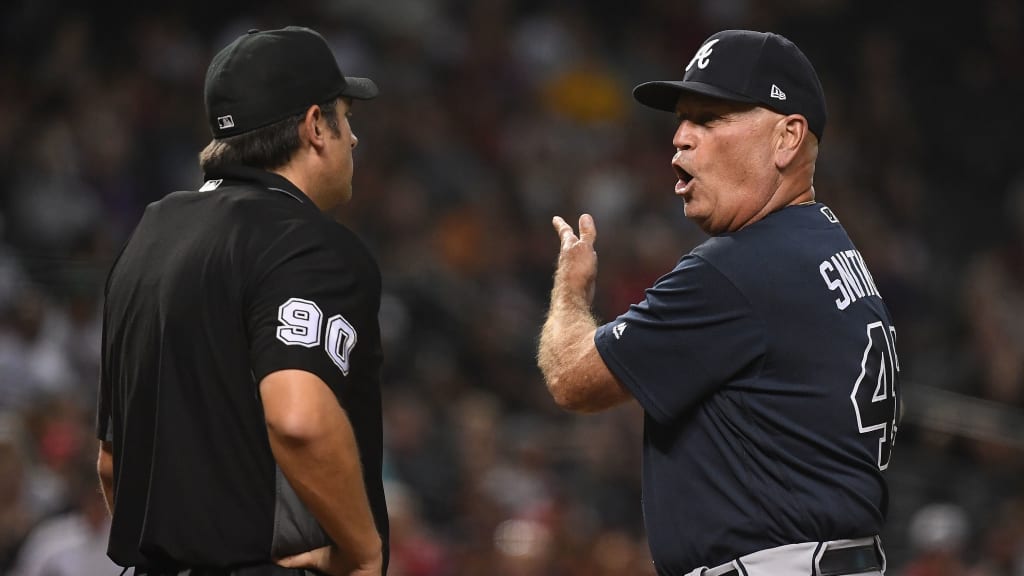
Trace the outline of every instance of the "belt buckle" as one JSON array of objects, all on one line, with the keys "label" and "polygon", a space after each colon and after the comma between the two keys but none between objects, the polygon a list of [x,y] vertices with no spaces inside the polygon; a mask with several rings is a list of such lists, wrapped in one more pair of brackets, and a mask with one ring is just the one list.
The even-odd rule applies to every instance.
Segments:
[{"label": "belt buckle", "polygon": [[842,576],[872,571],[879,571],[884,573],[886,566],[886,560],[878,536],[871,538],[864,538],[852,540],[841,540],[824,543],[814,559],[815,576]]},{"label": "belt buckle", "polygon": [[740,571],[738,567],[738,560],[734,560],[729,562],[704,571],[702,576],[740,576]]}]

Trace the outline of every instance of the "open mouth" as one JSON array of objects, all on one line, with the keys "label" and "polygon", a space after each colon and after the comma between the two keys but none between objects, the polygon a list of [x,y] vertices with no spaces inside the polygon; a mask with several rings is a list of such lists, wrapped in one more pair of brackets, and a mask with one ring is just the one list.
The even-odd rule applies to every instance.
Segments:
[{"label": "open mouth", "polygon": [[676,192],[683,192],[689,185],[693,178],[691,174],[684,169],[677,165],[673,164],[673,167],[678,177],[679,181],[676,187]]}]

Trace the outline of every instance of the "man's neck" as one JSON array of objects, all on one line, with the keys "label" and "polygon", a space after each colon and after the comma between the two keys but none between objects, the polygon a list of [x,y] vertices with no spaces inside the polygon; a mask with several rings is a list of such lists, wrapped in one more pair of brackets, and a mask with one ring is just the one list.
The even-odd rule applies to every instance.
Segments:
[{"label": "man's neck", "polygon": [[270,171],[286,179],[305,195],[322,211],[326,211],[327,208],[321,203],[323,202],[315,193],[311,193],[314,189],[311,179],[307,176],[308,172],[299,168],[293,162],[281,167]]}]

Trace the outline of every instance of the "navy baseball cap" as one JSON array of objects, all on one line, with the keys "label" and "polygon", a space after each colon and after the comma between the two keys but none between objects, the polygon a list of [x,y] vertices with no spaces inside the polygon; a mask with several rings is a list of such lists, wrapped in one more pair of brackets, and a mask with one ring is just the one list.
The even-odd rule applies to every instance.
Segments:
[{"label": "navy baseball cap", "polygon": [[303,112],[310,106],[343,96],[361,100],[377,97],[378,87],[368,78],[346,77],[342,74],[330,47],[320,34],[310,28],[290,26],[282,29],[262,31],[252,30],[238,38],[214,56],[207,71],[204,92],[207,115],[214,138],[238,135],[273,123]]},{"label": "navy baseball cap", "polygon": [[818,76],[809,60],[795,44],[779,34],[742,30],[725,30],[712,35],[701,46],[686,67],[681,81],[655,81],[643,83],[634,88],[633,95],[638,102],[654,109],[674,112],[680,96],[689,93],[762,106],[783,114],[800,114],[806,118],[810,130],[821,140],[827,117],[824,93]]}]

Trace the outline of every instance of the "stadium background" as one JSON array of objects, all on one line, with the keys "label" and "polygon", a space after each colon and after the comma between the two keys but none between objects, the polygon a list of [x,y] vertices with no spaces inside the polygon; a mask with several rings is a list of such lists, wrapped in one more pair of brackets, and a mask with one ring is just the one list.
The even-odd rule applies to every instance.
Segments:
[{"label": "stadium background", "polygon": [[326,34],[348,73],[376,78],[383,96],[355,109],[356,153],[355,200],[341,215],[379,255],[385,287],[381,318],[385,343],[386,470],[393,521],[393,576],[650,574],[639,506],[640,416],[635,406],[587,417],[560,413],[548,398],[533,358],[557,248],[549,217],[592,211],[601,231],[596,312],[606,320],[642,297],[642,290],[703,238],[672,193],[671,117],[644,110],[630,100],[631,87],[641,80],[677,77],[703,38],[721,28],[774,30],[794,39],[817,65],[831,109],[816,180],[818,198],[833,208],[862,250],[897,321],[907,410],[890,469],[893,506],[885,535],[892,574],[1024,575],[1024,178],[1019,141],[1024,124],[1024,8],[1016,0],[980,0],[945,11],[932,2],[703,0],[641,1],[294,0],[288,3],[183,1],[163,8],[121,1],[92,6],[66,0],[4,2],[0,20],[0,573],[33,575],[114,574],[102,561],[104,514],[95,486],[91,424],[99,347],[99,304],[105,271],[145,205],[171,190],[198,186],[196,155],[209,138],[200,98],[206,63],[216,50],[247,29],[309,24]]}]

